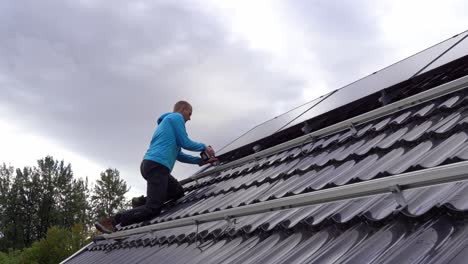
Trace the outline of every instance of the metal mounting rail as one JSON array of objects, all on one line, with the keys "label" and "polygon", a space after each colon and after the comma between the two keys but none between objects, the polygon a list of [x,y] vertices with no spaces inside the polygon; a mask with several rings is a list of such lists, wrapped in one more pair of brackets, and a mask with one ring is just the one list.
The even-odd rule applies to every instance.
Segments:
[{"label": "metal mounting rail", "polygon": [[401,100],[355,117],[316,131],[310,133],[300,137],[270,148],[223,165],[218,166],[190,177],[181,181],[181,185],[227,169],[254,159],[258,159],[305,143],[309,139],[321,137],[348,129],[351,125],[355,126],[393,113],[428,101],[468,87],[468,75],[460,78],[407,98]]},{"label": "metal mounting rail", "polygon": [[468,180],[468,161],[465,161],[456,163],[402,174],[333,188],[268,201],[210,213],[150,225],[128,230],[120,231],[110,234],[105,234],[96,238],[97,240],[123,238],[132,235],[154,231],[179,227],[193,225],[196,223],[200,223],[227,219],[261,213],[305,206],[362,197],[379,194],[400,192],[405,190],[430,186],[446,183]]}]

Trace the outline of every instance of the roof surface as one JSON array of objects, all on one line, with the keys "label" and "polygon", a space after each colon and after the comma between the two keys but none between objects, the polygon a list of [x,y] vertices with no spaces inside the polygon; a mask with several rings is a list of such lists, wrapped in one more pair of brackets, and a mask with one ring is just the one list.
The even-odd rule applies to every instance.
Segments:
[{"label": "roof surface", "polygon": [[[458,182],[405,191],[406,207],[399,204],[393,194],[376,195],[355,199],[240,217],[231,222],[219,221],[159,231],[149,234],[134,235],[122,240],[108,240],[98,241],[68,263],[145,263],[165,259],[170,263],[253,263],[257,262],[272,263],[334,262],[359,263],[417,263],[421,261],[439,263],[461,263],[466,250],[468,229],[463,216],[468,207],[468,182]],[[346,131],[340,132],[268,157],[250,162],[186,185],[187,194],[176,206],[150,222],[156,223],[299,194],[347,184],[400,174],[404,172],[468,160],[468,111],[467,107],[468,91],[463,90],[390,115]],[[124,227],[129,230],[142,224]]]},{"label": "roof surface", "polygon": [[[137,234],[130,234],[120,239],[109,239],[95,241],[65,263],[210,263],[465,263],[468,256],[468,224],[466,220],[468,209],[468,181],[441,184],[402,191],[403,198],[391,193],[374,195],[244,216]],[[393,113],[342,131],[306,141],[301,144],[260,159],[254,159],[220,172],[214,172],[203,178],[185,184],[186,195],[175,206],[149,222],[124,227],[119,230],[132,230],[141,227],[244,206],[377,179],[468,160],[468,88]],[[462,70],[467,75],[468,71],[466,65]]]}]

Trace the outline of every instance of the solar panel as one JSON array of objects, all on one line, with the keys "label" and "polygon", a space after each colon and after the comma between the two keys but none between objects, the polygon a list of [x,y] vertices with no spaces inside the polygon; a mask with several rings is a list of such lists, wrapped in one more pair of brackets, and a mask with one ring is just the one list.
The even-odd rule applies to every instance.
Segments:
[{"label": "solar panel", "polygon": [[[467,31],[442,42],[387,67],[381,70],[343,87],[315,107],[311,109],[282,129],[286,129],[300,123],[354,101],[411,78],[412,77],[467,35]],[[442,62],[441,58],[447,57],[447,60],[443,60],[449,62],[452,57],[460,56],[460,53],[467,55],[468,45],[465,45],[464,49],[453,51],[453,56],[449,56],[450,52],[441,57],[438,61]]]},{"label": "solar panel", "polygon": [[[218,151],[220,155],[236,149],[289,128],[293,126],[342,106],[389,87],[409,79],[417,75],[468,54],[468,43],[465,39],[468,35],[468,31],[464,32],[437,44],[369,75],[356,81],[293,109],[281,115],[267,121],[253,128],[228,144]],[[360,64],[357,60],[356,65]]]},{"label": "solar panel", "polygon": [[216,152],[220,155],[235,149],[256,141],[265,137],[272,135],[292,120],[306,111],[326,96],[324,95],[320,97],[302,105],[291,110],[274,118],[267,121],[253,128],[242,135],[238,138],[234,140],[221,149]]},{"label": "solar panel", "polygon": [[468,55],[468,41],[467,39],[468,35],[468,31],[454,37],[454,41],[455,39],[457,41],[452,48],[447,51],[447,52],[443,54],[432,63],[426,68],[417,75],[422,74],[443,65],[460,58],[464,56]]}]

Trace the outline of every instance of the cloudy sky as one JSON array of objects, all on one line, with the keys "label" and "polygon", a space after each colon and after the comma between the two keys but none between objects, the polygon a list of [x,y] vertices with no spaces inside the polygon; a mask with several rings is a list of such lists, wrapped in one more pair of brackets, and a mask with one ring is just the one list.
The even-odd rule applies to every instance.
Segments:
[{"label": "cloudy sky", "polygon": [[[192,120],[186,125],[191,139],[213,145],[217,149],[255,125],[307,101],[333,90],[468,29],[467,3],[463,1],[416,1],[399,0],[315,1],[269,1],[235,0],[231,1],[87,0],[0,0],[0,161],[18,167],[35,164],[36,160],[47,155],[71,163],[76,175],[94,180],[108,167],[117,168],[132,188],[130,195],[144,194],[145,184],[139,173],[139,164],[148,144],[159,115],[170,110],[175,102],[181,99],[189,100],[194,108]],[[190,165],[177,165],[173,173],[179,180],[188,176],[196,169]]]}]

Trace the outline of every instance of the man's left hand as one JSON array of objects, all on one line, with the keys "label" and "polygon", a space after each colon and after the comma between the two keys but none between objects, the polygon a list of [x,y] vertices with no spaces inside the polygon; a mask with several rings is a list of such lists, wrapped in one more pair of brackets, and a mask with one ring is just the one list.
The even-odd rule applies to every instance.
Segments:
[{"label": "man's left hand", "polygon": [[211,157],[211,158],[205,161],[202,160],[200,164],[199,164],[200,166],[205,165],[209,163],[209,164],[213,164],[217,162],[218,162],[218,158],[216,157]]},{"label": "man's left hand", "polygon": [[212,157],[205,163],[209,163],[212,164],[218,162],[218,158],[216,157]]}]

